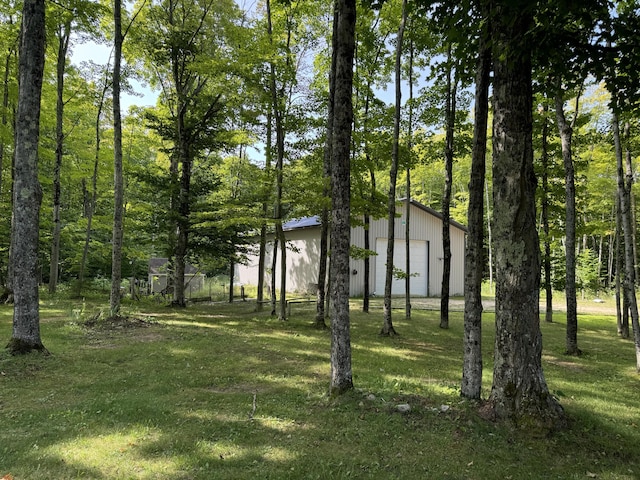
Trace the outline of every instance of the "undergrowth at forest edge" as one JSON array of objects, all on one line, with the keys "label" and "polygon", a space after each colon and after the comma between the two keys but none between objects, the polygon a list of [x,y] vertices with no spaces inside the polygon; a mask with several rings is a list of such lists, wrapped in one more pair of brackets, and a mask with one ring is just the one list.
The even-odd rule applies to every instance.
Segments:
[{"label": "undergrowth at forest edge", "polygon": [[[94,479],[384,478],[389,479],[634,479],[640,477],[640,377],[635,373],[633,344],[616,337],[615,317],[581,315],[579,341],[583,357],[564,357],[564,317],[558,313],[554,324],[543,324],[545,374],[552,393],[559,397],[571,421],[571,428],[544,439],[481,420],[474,404],[459,398],[462,340],[462,313],[451,313],[450,330],[440,330],[438,311],[415,311],[408,322],[400,310],[393,319],[400,337],[380,338],[381,310],[362,315],[355,304],[352,313],[352,342],[355,391],[336,400],[329,400],[329,333],[312,329],[313,309],[300,306],[286,323],[270,318],[268,312],[255,313],[253,303],[200,305],[179,311],[152,305],[127,304],[122,322],[84,324],[100,309],[97,304],[47,299],[42,304],[42,340],[51,354],[14,357],[0,351],[0,478],[29,479],[73,478]],[[493,314],[486,314],[484,325],[485,397],[492,382]],[[11,329],[11,307],[0,307],[0,337],[8,339]],[[397,404],[409,404],[409,413],[398,413]]]}]

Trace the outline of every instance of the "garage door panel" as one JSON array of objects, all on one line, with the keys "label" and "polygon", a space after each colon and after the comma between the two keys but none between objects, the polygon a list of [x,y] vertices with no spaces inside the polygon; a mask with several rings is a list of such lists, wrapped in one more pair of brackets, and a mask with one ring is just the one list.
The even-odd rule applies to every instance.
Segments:
[{"label": "garage door panel", "polygon": [[[415,275],[411,277],[410,281],[411,295],[422,296],[427,295],[428,281],[428,253],[427,242],[423,240],[410,240],[410,267],[411,273]],[[377,295],[384,295],[386,263],[386,251],[388,242],[386,238],[377,238],[376,241],[376,266],[375,291]],[[400,240],[396,240],[394,246],[394,266],[404,271],[406,268],[406,244],[404,239]],[[393,279],[392,286],[392,295],[403,295],[405,292],[405,283],[404,279]]]}]

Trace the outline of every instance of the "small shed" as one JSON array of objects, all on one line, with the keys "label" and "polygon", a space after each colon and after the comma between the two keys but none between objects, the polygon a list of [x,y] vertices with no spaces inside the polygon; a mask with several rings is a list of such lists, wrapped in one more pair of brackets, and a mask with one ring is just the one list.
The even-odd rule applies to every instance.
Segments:
[{"label": "small shed", "polygon": [[[150,294],[163,294],[168,293],[169,278],[173,273],[168,258],[155,257],[149,259],[148,282]],[[185,276],[184,280],[185,286],[185,295],[189,297],[204,288],[204,281],[205,275],[201,273],[197,268],[192,265],[187,263],[185,266]]]}]

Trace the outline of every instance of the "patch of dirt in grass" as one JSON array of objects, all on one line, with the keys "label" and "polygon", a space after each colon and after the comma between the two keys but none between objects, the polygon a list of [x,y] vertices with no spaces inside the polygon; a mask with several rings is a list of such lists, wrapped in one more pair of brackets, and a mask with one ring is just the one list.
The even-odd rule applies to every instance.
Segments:
[{"label": "patch of dirt in grass", "polygon": [[584,371],[583,366],[571,361],[559,359],[558,358],[546,355],[543,355],[543,359],[550,364],[556,366],[564,368],[576,372],[580,372]]},{"label": "patch of dirt in grass", "polygon": [[92,348],[112,349],[118,347],[118,344],[109,341],[113,335],[118,333],[127,332],[127,336],[133,338],[138,342],[152,342],[165,338],[158,331],[144,331],[150,327],[156,327],[160,326],[157,322],[135,317],[120,315],[108,317],[104,317],[99,313],[81,323],[86,330],[87,335],[89,339],[89,346]]},{"label": "patch of dirt in grass", "polygon": [[90,329],[109,330],[129,329],[136,328],[146,328],[152,325],[157,325],[157,323],[134,317],[118,315],[104,318],[99,314],[90,318],[83,322],[83,326]]}]

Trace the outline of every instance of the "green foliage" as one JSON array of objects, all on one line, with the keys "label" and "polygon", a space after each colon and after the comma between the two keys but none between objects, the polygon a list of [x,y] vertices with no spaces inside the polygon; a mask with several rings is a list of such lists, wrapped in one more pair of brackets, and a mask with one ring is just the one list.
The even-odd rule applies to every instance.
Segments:
[{"label": "green foliage", "polygon": [[357,260],[364,260],[373,256],[377,256],[378,254],[377,252],[356,246],[357,245],[351,245],[349,255],[352,259]]},{"label": "green foliage", "polygon": [[600,265],[597,256],[589,249],[585,249],[579,253],[576,260],[576,285],[578,288],[591,294],[596,294],[600,289]]},{"label": "green foliage", "polygon": [[394,278],[398,280],[402,280],[413,277],[417,277],[421,275],[420,274],[419,272],[409,273],[406,272],[400,268],[394,265],[392,274]]}]

